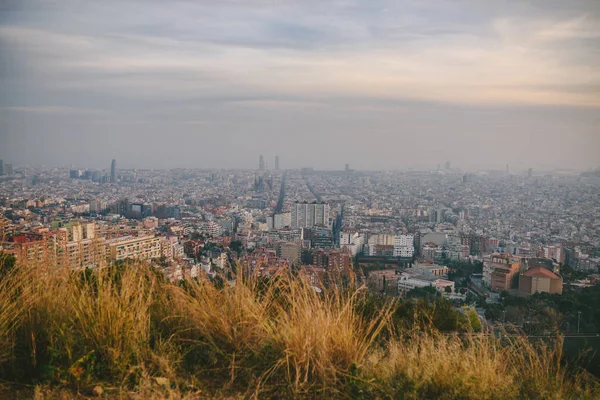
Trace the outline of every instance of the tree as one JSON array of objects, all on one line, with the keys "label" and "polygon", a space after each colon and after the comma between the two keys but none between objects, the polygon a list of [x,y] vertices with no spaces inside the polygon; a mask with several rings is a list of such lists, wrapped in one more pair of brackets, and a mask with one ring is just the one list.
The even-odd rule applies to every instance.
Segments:
[{"label": "tree", "polygon": [[452,281],[456,282],[457,277],[458,273],[451,270],[450,270],[447,275],[449,280]]},{"label": "tree", "polygon": [[1,254],[0,252],[0,281],[5,276],[9,274],[14,269],[16,262],[16,258],[11,254],[7,254],[2,252]]},{"label": "tree", "polygon": [[584,279],[587,275],[585,272],[574,269],[574,268],[567,264],[561,264],[560,267],[560,272],[565,282],[570,282],[581,279]]},{"label": "tree", "polygon": [[504,315],[504,310],[502,306],[498,304],[491,304],[486,307],[485,315],[486,319],[490,320],[494,320],[498,321],[503,320]]},{"label": "tree", "polygon": [[452,287],[450,286],[446,286],[445,289],[445,293],[451,294],[452,292]]},{"label": "tree", "polygon": [[231,242],[230,245],[231,250],[233,251],[239,256],[242,250],[242,245],[243,245],[241,241],[236,240]]},{"label": "tree", "polygon": [[410,298],[415,298],[434,299],[440,296],[440,295],[439,291],[435,288],[431,286],[428,286],[420,288],[415,288],[411,290],[407,293],[407,297]]},{"label": "tree", "polygon": [[477,314],[476,310],[472,307],[470,307],[467,312],[467,317],[472,330],[476,332],[480,332],[482,328],[482,324],[478,314]]}]

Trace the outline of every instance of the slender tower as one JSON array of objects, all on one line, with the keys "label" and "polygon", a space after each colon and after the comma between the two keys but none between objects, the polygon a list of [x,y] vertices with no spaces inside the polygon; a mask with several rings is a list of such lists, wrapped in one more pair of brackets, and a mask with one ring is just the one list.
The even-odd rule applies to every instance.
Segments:
[{"label": "slender tower", "polygon": [[111,165],[111,179],[110,179],[112,183],[116,183],[117,181],[117,172],[116,161],[117,160],[113,159]]},{"label": "slender tower", "polygon": [[275,170],[278,171],[280,170],[279,161],[279,156],[276,156],[275,159]]},{"label": "slender tower", "polygon": [[265,164],[263,155],[261,154],[259,157],[259,169],[260,171],[264,171],[265,169]]}]

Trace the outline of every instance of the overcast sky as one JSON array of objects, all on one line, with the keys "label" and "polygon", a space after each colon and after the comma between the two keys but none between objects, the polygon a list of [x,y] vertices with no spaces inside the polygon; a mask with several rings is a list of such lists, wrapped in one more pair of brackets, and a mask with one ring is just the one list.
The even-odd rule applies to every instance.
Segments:
[{"label": "overcast sky", "polygon": [[341,170],[346,162],[356,169],[434,168],[447,160],[464,169],[480,168],[543,169],[558,167],[582,169],[600,166],[600,0],[483,1],[309,0],[172,1],[160,0],[0,0],[0,158],[18,165],[27,164],[108,168],[113,157],[125,168],[217,167],[256,168],[261,153],[271,167],[279,154],[282,168],[312,167]]}]

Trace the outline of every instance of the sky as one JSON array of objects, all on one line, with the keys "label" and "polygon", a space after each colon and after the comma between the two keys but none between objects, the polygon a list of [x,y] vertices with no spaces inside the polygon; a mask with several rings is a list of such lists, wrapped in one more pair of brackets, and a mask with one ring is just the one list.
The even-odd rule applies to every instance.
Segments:
[{"label": "sky", "polygon": [[358,170],[397,169],[433,169],[447,161],[459,169],[503,169],[509,163],[511,170],[567,168],[580,170],[600,167],[600,0],[485,1],[481,0],[246,0],[242,1],[168,0],[0,0],[0,160],[17,165],[75,166],[79,168],[109,168],[114,157],[122,168],[257,168],[260,153],[271,168],[278,154],[282,168],[343,169],[346,163]]}]

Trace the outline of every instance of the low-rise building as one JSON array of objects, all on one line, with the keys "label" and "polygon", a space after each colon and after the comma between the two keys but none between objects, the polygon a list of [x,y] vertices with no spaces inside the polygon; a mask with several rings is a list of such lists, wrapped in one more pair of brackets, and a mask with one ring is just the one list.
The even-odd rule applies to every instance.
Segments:
[{"label": "low-rise building", "polygon": [[367,286],[370,291],[374,293],[383,294],[391,296],[398,296],[398,280],[400,276],[399,272],[395,269],[389,269],[387,270],[382,270],[374,271],[370,272],[367,278]]},{"label": "low-rise building", "polygon": [[531,295],[531,294],[544,292],[552,294],[562,294],[563,281],[561,277],[553,272],[541,266],[535,266],[520,274],[519,279],[519,292],[524,294]]},{"label": "low-rise building", "polygon": [[[443,295],[448,295],[454,292],[455,287],[454,282],[439,278],[433,275],[424,275],[416,273],[404,271],[400,275],[398,279],[398,294],[403,295],[413,289],[427,287],[429,286],[434,287]],[[450,292],[446,292],[446,287],[450,287]]]}]

